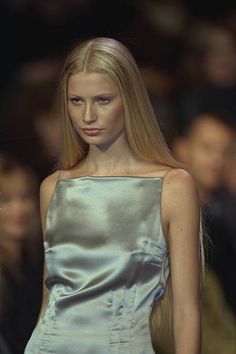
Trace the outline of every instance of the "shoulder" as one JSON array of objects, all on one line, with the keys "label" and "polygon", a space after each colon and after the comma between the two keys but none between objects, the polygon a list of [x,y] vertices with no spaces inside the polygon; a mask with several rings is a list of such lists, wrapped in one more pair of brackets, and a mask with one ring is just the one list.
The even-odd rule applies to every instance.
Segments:
[{"label": "shoulder", "polygon": [[40,185],[40,199],[50,199],[53,192],[55,188],[55,186],[59,176],[59,171],[56,171],[43,179]]},{"label": "shoulder", "polygon": [[174,168],[167,171],[164,177],[164,181],[168,189],[171,189],[171,191],[175,191],[178,193],[186,191],[186,192],[190,192],[191,190],[196,192],[197,190],[197,186],[194,178],[192,174],[189,172],[183,169],[179,168]]},{"label": "shoulder", "polygon": [[40,185],[40,206],[41,218],[43,230],[44,232],[45,225],[45,221],[47,212],[55,187],[57,181],[59,176],[59,171],[55,171],[55,172],[51,174],[44,179],[43,180]]},{"label": "shoulder", "polygon": [[54,172],[46,177],[46,178],[43,179],[40,185],[40,191],[48,190],[54,187],[55,187],[55,185],[58,179],[59,175],[59,171],[56,171]]},{"label": "shoulder", "polygon": [[163,186],[163,203],[165,207],[166,211],[169,216],[174,215],[172,214],[187,213],[192,208],[199,208],[200,203],[199,199],[199,195],[197,185],[194,178],[191,173],[183,169],[178,168],[169,170],[164,177]]}]

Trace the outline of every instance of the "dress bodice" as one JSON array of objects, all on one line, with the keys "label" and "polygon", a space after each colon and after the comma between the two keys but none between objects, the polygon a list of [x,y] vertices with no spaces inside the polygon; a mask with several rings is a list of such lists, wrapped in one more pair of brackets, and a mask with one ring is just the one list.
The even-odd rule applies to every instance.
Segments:
[{"label": "dress bodice", "polygon": [[168,253],[161,223],[161,196],[163,177],[98,177],[86,176],[76,178],[58,179],[47,213],[45,239],[45,259],[48,271],[46,282],[50,294],[47,308],[30,341],[39,340],[41,351],[26,350],[26,354],[40,353],[71,354],[100,354],[113,353],[136,354],[154,354],[151,343],[149,323],[152,304],[164,291],[169,273]]}]

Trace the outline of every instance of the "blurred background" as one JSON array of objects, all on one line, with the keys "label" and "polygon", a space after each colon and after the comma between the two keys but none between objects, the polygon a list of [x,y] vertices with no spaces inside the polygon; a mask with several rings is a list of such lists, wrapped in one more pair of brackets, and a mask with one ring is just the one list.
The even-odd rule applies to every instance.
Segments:
[{"label": "blurred background", "polygon": [[[0,354],[22,354],[36,322],[41,302],[43,253],[41,229],[39,219],[38,191],[41,180],[53,171],[58,158],[60,133],[58,119],[53,108],[61,65],[65,57],[72,47],[82,40],[99,36],[113,37],[124,43],[132,52],[139,66],[159,123],[169,147],[177,159],[185,165],[195,176],[198,185],[202,205],[207,269],[203,292],[203,354],[236,354],[236,284],[235,280],[236,260],[236,17],[236,1],[225,0],[225,2],[181,0],[2,0],[0,6],[0,45],[1,49],[0,64],[0,211]],[[173,349],[162,342],[160,354],[173,354]]]}]

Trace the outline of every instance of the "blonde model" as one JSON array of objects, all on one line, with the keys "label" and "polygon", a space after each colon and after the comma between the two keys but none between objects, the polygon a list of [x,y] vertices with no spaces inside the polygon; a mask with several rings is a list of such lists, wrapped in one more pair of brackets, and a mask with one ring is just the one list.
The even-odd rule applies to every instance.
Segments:
[{"label": "blonde model", "polygon": [[[134,59],[126,47],[118,41],[108,38],[96,38],[83,43],[71,51],[65,62],[61,77],[60,92],[62,127],[62,144],[61,167],[42,182],[40,190],[41,211],[45,251],[45,278],[44,297],[38,323],[25,350],[25,354],[106,354],[110,353],[137,354],[153,354],[152,338],[157,338],[163,322],[153,320],[156,315],[155,305],[162,303],[168,283],[172,300],[173,328],[176,354],[200,354],[200,318],[199,203],[196,185],[191,175],[179,166],[169,152],[162,135]],[[156,327],[149,323],[160,323]]]}]

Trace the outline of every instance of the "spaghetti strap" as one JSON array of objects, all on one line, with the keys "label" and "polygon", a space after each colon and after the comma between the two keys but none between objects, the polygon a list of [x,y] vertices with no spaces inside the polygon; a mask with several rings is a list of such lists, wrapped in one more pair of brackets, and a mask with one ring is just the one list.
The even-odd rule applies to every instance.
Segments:
[{"label": "spaghetti strap", "polygon": [[169,175],[170,172],[174,170],[175,170],[175,168],[171,168],[167,170],[163,176],[163,183],[167,175]]},{"label": "spaghetti strap", "polygon": [[167,170],[163,176],[163,183],[164,181],[169,174],[173,171],[176,171],[181,169],[179,168],[171,168]]},{"label": "spaghetti strap", "polygon": [[58,172],[57,175],[57,180],[58,182],[61,178],[61,170],[56,171]]}]

